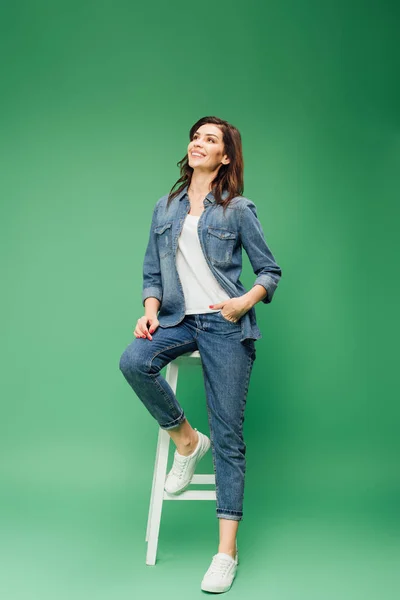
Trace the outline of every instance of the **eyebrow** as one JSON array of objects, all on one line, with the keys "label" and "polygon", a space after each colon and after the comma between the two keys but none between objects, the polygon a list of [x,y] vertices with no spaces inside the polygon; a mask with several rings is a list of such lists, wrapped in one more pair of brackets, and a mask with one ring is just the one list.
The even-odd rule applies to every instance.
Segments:
[{"label": "eyebrow", "polygon": [[[209,136],[213,136],[217,138],[218,139],[219,139],[217,135],[216,134],[208,133],[204,135]],[[199,133],[197,130],[193,135],[195,135]]]}]

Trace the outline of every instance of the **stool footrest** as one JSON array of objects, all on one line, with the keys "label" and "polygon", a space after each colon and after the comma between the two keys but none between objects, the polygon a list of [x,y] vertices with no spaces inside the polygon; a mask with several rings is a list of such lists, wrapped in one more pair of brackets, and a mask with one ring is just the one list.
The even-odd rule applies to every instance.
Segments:
[{"label": "stool footrest", "polygon": [[173,495],[174,494],[169,494],[164,490],[163,499],[166,500],[216,500],[216,494],[215,490],[187,490],[179,494]]},{"label": "stool footrest", "polygon": [[191,484],[211,484],[215,485],[215,475],[213,474],[194,474],[191,481]]}]

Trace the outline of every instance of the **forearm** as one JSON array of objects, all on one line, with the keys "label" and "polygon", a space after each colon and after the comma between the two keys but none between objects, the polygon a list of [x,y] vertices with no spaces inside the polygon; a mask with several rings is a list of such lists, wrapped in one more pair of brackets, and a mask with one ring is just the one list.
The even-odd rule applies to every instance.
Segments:
[{"label": "forearm", "polygon": [[156,315],[156,317],[160,306],[160,302],[157,298],[151,297],[147,297],[144,303],[145,309],[145,316],[152,316]]},{"label": "forearm", "polygon": [[[253,202],[247,199],[247,203],[244,207],[241,214],[240,232],[241,236],[242,244],[246,251],[252,266],[253,270],[257,277],[250,292],[249,301],[252,305],[261,300],[265,304],[270,303],[282,274],[281,268],[277,263],[270,249],[267,244],[261,224],[258,219],[256,206]],[[259,285],[267,291],[261,296],[256,295],[255,288],[262,294]]]},{"label": "forearm", "polygon": [[262,300],[266,298],[267,294],[267,290],[260,284],[256,284],[245,294],[241,297],[243,300],[248,311],[257,303]]}]

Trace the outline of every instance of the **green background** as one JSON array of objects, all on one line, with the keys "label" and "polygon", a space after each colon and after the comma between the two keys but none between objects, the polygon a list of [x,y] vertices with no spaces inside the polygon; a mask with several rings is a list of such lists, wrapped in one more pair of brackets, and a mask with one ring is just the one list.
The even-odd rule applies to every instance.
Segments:
[{"label": "green background", "polygon": [[[261,332],[246,410],[247,471],[243,521],[239,528],[240,567],[229,596],[291,600],[398,598],[399,529],[397,312],[398,262],[394,247],[398,234],[399,112],[399,8],[396,2],[288,1],[168,3],[24,1],[1,8],[1,212],[2,306],[0,458],[0,594],[7,599],[83,598],[122,600],[142,597],[201,598],[200,581],[219,543],[214,502],[169,502],[164,505],[156,567],[145,566],[145,531],[158,428],[124,379],[118,368],[120,355],[133,338],[134,323],[141,314],[141,269],[153,205],[180,177],[176,162],[185,156],[190,126],[203,115],[216,115],[233,123],[242,133],[245,164],[245,195],[256,203],[267,241],[284,273],[272,303],[255,307]],[[201,371],[181,372],[178,395],[192,425],[208,432]],[[255,279],[246,257],[242,282],[249,288]],[[211,454],[199,465],[199,472],[211,472]]]}]

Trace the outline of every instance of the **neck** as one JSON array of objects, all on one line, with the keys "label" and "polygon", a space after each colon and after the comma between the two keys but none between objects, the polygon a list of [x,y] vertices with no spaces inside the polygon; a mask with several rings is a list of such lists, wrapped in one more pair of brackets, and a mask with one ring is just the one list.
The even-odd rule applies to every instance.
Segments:
[{"label": "neck", "polygon": [[198,172],[194,169],[189,187],[189,191],[195,195],[204,197],[211,191],[212,183],[215,177],[216,173],[204,173]]}]

